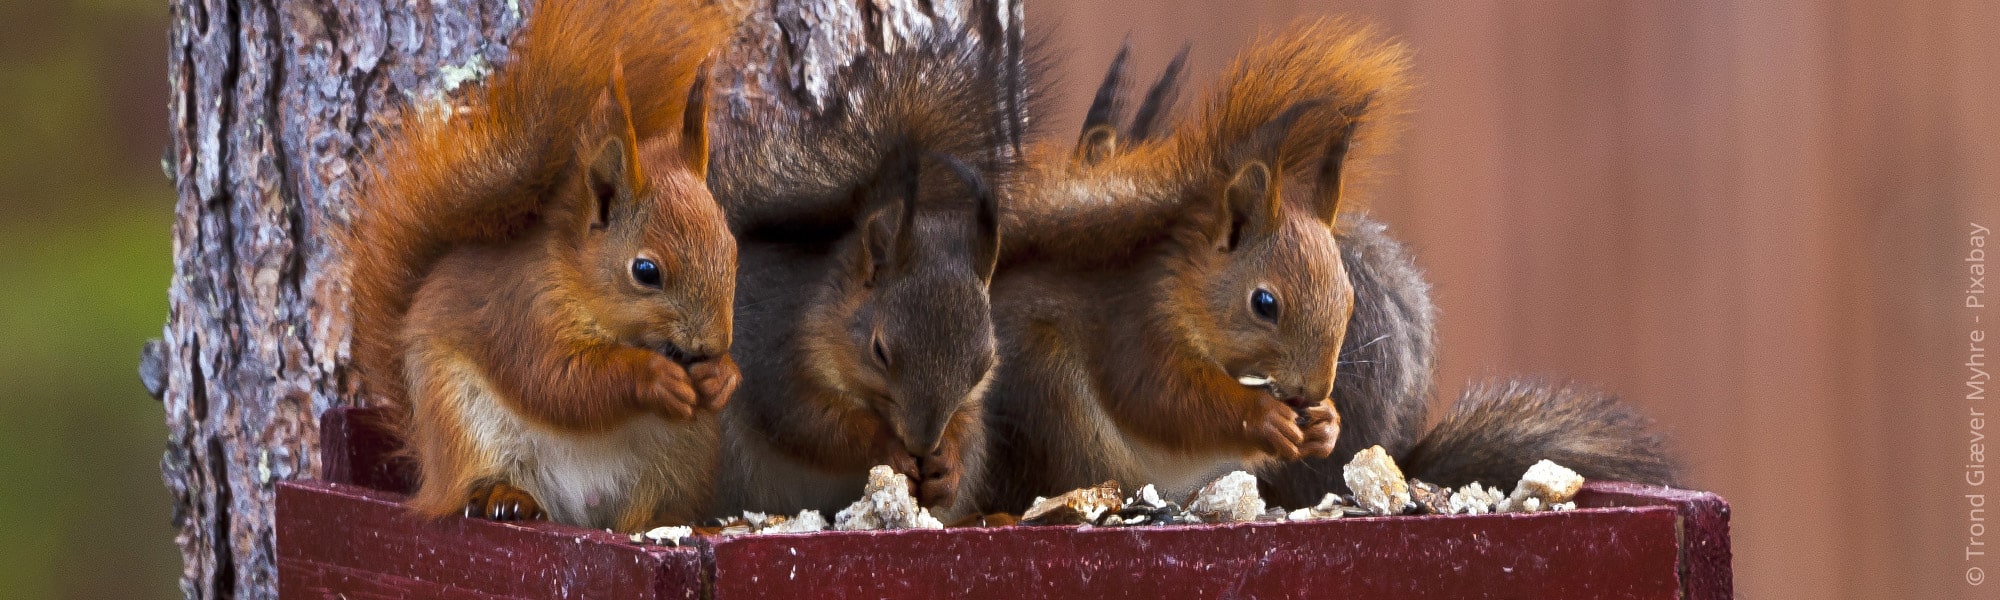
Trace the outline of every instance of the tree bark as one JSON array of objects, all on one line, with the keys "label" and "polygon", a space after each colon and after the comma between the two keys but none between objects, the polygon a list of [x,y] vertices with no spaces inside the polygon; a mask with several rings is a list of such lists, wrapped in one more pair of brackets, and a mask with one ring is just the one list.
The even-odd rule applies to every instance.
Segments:
[{"label": "tree bark", "polygon": [[[269,598],[275,594],[274,482],[318,475],[318,415],[331,407],[354,403],[343,252],[330,234],[349,221],[349,191],[378,131],[392,131],[408,99],[445,96],[504,62],[506,38],[533,9],[531,0],[173,0],[170,54],[172,163],[178,194],[173,240],[175,267],[163,337],[144,346],[140,372],[148,391],[163,399],[169,435],[161,470],[176,503],[174,520],[185,565],[180,587],[187,598]],[[737,0],[748,18],[716,69],[720,106],[713,126],[720,144],[779,113],[820,110],[831,94],[832,75],[859,56],[881,51],[932,27],[970,27],[1018,58],[1021,48],[1021,0]],[[1017,58],[1012,82],[1017,106],[1025,92]]]}]

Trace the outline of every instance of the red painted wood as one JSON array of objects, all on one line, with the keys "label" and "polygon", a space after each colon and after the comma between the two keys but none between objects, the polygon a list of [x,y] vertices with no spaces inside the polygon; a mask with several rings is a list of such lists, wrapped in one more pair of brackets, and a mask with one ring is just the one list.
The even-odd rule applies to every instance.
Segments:
[{"label": "red painted wood", "polygon": [[639,547],[621,535],[549,523],[522,525],[456,518],[433,521],[413,517],[398,504],[400,496],[332,482],[285,482],[278,487],[278,535],[281,595],[288,598],[332,598],[352,591],[360,597],[461,598],[698,598],[702,555],[697,548]]},{"label": "red painted wood", "polygon": [[1014,527],[984,530],[850,533],[741,537],[714,542],[714,600],[766,597],[862,598],[1090,598],[1152,600],[1164,598],[1341,598],[1365,594],[1385,598],[1669,599],[1679,597],[1675,511],[1661,506],[1527,515],[1345,519],[1324,522],[1125,529],[1054,527]]},{"label": "red painted wood", "polygon": [[326,411],[321,415],[322,465],[322,478],[329,481],[359,485],[370,489],[406,493],[414,488],[411,466],[407,457],[397,454],[398,442],[385,421],[392,416],[385,409],[341,407]]},{"label": "red painted wood", "polygon": [[1685,597],[1691,600],[1728,600],[1734,598],[1733,559],[1730,540],[1730,507],[1724,499],[1714,493],[1620,482],[1588,482],[1576,499],[1579,507],[1664,505],[1676,507],[1682,520],[1682,574]]},{"label": "red painted wood", "polygon": [[1344,519],[1327,522],[1125,529],[1030,527],[891,532],[842,532],[715,539],[689,548],[639,547],[620,535],[546,523],[519,525],[453,518],[433,522],[410,517],[397,503],[409,480],[406,466],[396,462],[377,410],[339,409],[327,412],[322,423],[327,482],[281,482],[278,519],[280,590],[286,598],[506,598],[1024,598],[1316,598],[1368,594],[1393,597],[1584,599],[1617,598],[1730,599],[1729,505],[1712,493],[1605,482],[1589,482],[1576,501],[1588,510],[1561,513]]}]

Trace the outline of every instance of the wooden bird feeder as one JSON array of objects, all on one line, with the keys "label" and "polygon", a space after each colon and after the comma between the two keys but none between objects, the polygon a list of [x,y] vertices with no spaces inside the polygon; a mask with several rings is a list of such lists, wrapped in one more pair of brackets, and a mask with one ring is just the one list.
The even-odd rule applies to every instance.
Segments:
[{"label": "wooden bird feeder", "polygon": [[634,544],[627,535],[543,522],[505,523],[459,518],[434,521],[412,517],[400,505],[409,477],[389,456],[390,440],[377,425],[382,415],[367,409],[335,409],[323,415],[323,480],[281,482],[277,494],[278,587],[285,598],[373,598],[498,599],[585,598],[787,599],[1090,598],[1147,600],[1209,598],[1421,598],[1660,599],[1723,600],[1733,597],[1727,502],[1715,494],[1613,482],[1589,482],[1576,499],[1579,510],[1525,514],[1346,518],[1326,521],[1116,528],[1035,526],[704,537],[680,547]]}]

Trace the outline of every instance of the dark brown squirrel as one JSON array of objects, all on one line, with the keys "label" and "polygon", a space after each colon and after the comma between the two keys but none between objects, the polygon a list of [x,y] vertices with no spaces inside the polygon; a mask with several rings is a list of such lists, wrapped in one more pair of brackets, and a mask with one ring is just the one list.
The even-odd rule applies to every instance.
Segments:
[{"label": "dark brown squirrel", "polygon": [[1000,245],[996,203],[1016,163],[1008,146],[1000,57],[954,34],[944,33],[865,60],[839,86],[851,100],[820,117],[780,127],[756,124],[767,135],[725,136],[717,155],[718,197],[728,209],[741,240],[735,351],[746,377],[723,417],[725,448],[717,513],[819,510],[830,514],[858,497],[872,465],[887,464],[911,479],[918,501],[947,520],[957,515],[984,446],[979,395],[996,360],[987,291]]},{"label": "dark brown squirrel", "polygon": [[[1297,25],[1246,54],[1229,69],[1201,118],[1162,137],[1138,136],[1123,148],[1095,109],[1076,151],[1038,153],[1034,170],[1002,213],[1003,256],[992,294],[1003,360],[988,398],[989,472],[981,503],[984,510],[1019,511],[1033,496],[1048,496],[1108,479],[1157,485],[1168,495],[1183,494],[1228,470],[1330,454],[1341,425],[1329,398],[1353,297],[1334,232],[1352,156],[1367,155],[1380,138],[1373,123],[1392,110],[1402,91],[1404,51],[1344,22],[1322,21]],[[1156,127],[1178,71],[1174,68],[1139,112],[1144,129]],[[1117,68],[1105,87],[1116,87]]]},{"label": "dark brown squirrel", "polygon": [[723,214],[708,192],[705,62],[731,26],[719,11],[684,0],[542,1],[511,45],[511,58],[457,110],[419,111],[382,139],[345,241],[351,253],[355,354],[369,396],[403,417],[396,425],[419,472],[410,508],[433,518],[457,512],[500,519],[546,516],[569,524],[626,529],[698,518],[710,499],[717,439],[712,413],[726,402],[738,376],[728,354],[736,251]]}]

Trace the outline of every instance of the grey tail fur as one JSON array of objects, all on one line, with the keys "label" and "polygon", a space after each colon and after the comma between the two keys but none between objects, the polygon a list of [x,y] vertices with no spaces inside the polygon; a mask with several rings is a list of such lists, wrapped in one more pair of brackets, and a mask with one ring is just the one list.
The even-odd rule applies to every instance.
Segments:
[{"label": "grey tail fur", "polygon": [[1538,379],[1482,380],[1468,388],[1442,421],[1428,431],[1401,462],[1406,475],[1440,485],[1460,486],[1474,481],[1511,488],[1531,464],[1546,458],[1592,479],[1667,485],[1678,484],[1678,466],[1652,421],[1619,402],[1615,397],[1586,387]]}]

